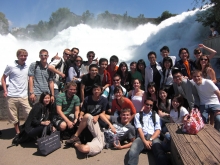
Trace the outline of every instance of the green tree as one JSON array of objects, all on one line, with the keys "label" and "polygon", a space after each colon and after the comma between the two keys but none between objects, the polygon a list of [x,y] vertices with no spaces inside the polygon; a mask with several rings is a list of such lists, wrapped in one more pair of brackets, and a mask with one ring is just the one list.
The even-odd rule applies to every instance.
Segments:
[{"label": "green tree", "polygon": [[157,18],[157,22],[160,23],[165,20],[173,16],[176,16],[176,14],[173,14],[168,11],[164,11],[161,15],[161,16]]},{"label": "green tree", "polygon": [[91,14],[89,10],[85,10],[87,11],[83,13],[81,18],[83,23],[88,24],[89,24],[93,23],[94,19],[94,15],[92,12]]},{"label": "green tree", "polygon": [[9,24],[8,20],[2,12],[0,12],[0,34],[7,34],[9,31]]},{"label": "green tree", "polygon": [[[202,26],[209,26],[213,24],[215,25],[217,30],[220,31],[220,0],[209,0],[209,3],[213,5],[213,6],[209,8],[205,11],[198,14],[197,13],[197,17],[196,21],[200,22],[204,25]],[[202,3],[205,0],[196,0],[194,1]],[[206,3],[208,2],[206,1],[205,1]]]}]

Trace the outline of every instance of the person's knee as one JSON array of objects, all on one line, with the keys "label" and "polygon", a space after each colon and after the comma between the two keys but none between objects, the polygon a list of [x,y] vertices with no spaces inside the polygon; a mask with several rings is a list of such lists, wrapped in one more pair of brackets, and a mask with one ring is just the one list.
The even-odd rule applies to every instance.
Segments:
[{"label": "person's knee", "polygon": [[80,152],[85,153],[89,153],[90,151],[90,147],[86,144],[87,145],[79,144],[77,145],[76,146],[76,147]]},{"label": "person's knee", "polygon": [[67,126],[66,122],[62,122],[59,126],[60,131],[62,131],[66,130]]}]

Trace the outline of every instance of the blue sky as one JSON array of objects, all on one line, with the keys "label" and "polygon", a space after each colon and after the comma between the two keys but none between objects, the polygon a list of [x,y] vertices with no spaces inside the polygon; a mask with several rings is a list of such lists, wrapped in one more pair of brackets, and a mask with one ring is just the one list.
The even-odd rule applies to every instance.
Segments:
[{"label": "blue sky", "polygon": [[179,14],[183,12],[193,8],[194,6],[193,0],[110,0],[50,0],[0,0],[0,12],[3,12],[6,16],[6,17],[11,23],[11,27],[25,27],[29,24],[37,24],[41,20],[48,21],[50,16],[52,12],[55,12],[58,8],[65,7],[69,8],[71,12],[72,12],[81,16],[84,11],[88,10],[96,15],[103,12],[107,10],[111,13],[118,14],[123,14],[127,11],[130,16],[136,17],[140,14],[144,14],[145,17],[152,18],[160,16],[163,11],[167,10],[172,13]]}]

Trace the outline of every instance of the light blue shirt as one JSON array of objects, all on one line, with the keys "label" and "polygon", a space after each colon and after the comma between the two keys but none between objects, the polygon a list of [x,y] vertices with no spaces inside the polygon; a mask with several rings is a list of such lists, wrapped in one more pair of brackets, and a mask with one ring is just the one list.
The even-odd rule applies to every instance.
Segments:
[{"label": "light blue shirt", "polygon": [[156,119],[155,128],[154,125],[152,118],[152,112],[151,110],[148,114],[144,113],[143,114],[143,128],[142,126],[139,119],[140,114],[138,113],[136,113],[135,117],[134,124],[137,129],[140,128],[142,128],[144,135],[150,134],[153,135],[153,133],[157,130],[161,130],[160,122],[160,118],[156,113],[155,116]]},{"label": "light blue shirt", "polygon": [[19,65],[15,60],[14,63],[6,66],[4,73],[5,76],[9,77],[8,95],[10,97],[27,97],[28,95],[28,66],[26,64],[22,65]]}]

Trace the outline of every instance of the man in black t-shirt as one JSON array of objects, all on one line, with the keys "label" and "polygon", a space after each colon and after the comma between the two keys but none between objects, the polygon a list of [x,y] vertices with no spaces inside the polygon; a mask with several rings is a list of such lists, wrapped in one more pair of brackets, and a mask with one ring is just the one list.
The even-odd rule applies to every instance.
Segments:
[{"label": "man in black t-shirt", "polygon": [[87,95],[88,96],[92,95],[92,86],[95,84],[101,85],[101,79],[99,75],[98,74],[98,66],[95,64],[91,64],[89,67],[89,73],[83,76],[81,82],[80,92],[81,100],[81,105],[84,101],[84,99]]},{"label": "man in black t-shirt", "polygon": [[[105,114],[106,107],[108,103],[108,100],[102,96],[101,97],[102,88],[100,85],[94,84],[92,88],[92,91],[93,95],[91,96],[86,97],[83,103],[82,110],[80,113],[80,117],[79,118],[80,124],[78,128],[76,133],[70,139],[66,141],[66,144],[73,144],[80,152],[85,153],[92,156],[97,154],[101,152],[105,145],[104,138],[104,133],[100,130],[99,121],[98,123],[99,115],[101,114]],[[85,145],[81,143],[79,137],[82,132],[82,131],[87,127],[93,136],[93,138],[91,142],[87,142]]]},{"label": "man in black t-shirt", "polygon": [[[107,114],[101,114],[100,117],[104,122],[109,125],[110,129],[109,129],[104,132],[106,143],[106,147],[113,147],[113,146],[117,149],[122,149],[129,148],[132,144],[132,143],[135,139],[135,129],[133,125],[129,122],[131,117],[131,110],[129,109],[122,109],[120,115],[120,117],[105,115]],[[114,139],[114,134],[117,134],[118,138],[118,144],[115,144]],[[127,143],[123,144],[125,145],[120,145],[125,141],[129,142]]]}]

